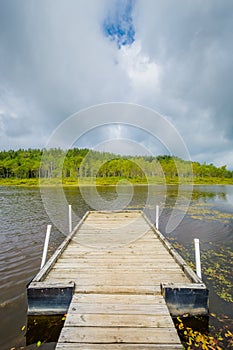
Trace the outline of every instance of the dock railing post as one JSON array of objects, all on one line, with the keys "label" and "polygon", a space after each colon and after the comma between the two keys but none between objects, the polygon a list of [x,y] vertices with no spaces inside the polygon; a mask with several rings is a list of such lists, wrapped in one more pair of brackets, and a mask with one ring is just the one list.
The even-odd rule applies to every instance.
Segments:
[{"label": "dock railing post", "polygon": [[202,279],[201,268],[200,251],[199,239],[197,238],[195,238],[194,241],[195,251],[195,255],[196,269],[196,273],[199,278]]},{"label": "dock railing post", "polygon": [[73,206],[69,205],[69,233],[73,232],[72,231],[72,207]]},{"label": "dock railing post", "polygon": [[159,229],[159,205],[156,205],[156,221],[155,225],[157,230]]},{"label": "dock railing post", "polygon": [[42,259],[41,264],[41,268],[40,266],[41,270],[45,264],[47,255],[48,247],[50,236],[52,225],[47,225],[47,229],[46,234],[44,245]]}]

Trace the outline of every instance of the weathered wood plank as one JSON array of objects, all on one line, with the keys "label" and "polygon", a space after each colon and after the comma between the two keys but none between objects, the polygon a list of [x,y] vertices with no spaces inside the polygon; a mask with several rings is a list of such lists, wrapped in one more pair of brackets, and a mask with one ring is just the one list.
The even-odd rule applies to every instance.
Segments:
[{"label": "weathered wood plank", "polygon": [[181,344],[159,344],[161,343],[148,344],[103,344],[83,343],[60,343],[56,345],[56,350],[80,350],[78,349],[87,350],[145,350],[149,349],[149,350],[153,349],[166,350],[182,350],[183,348]]},{"label": "weathered wood plank", "polygon": [[114,259],[127,260],[134,261],[132,260],[141,261],[157,261],[166,260],[174,263],[174,259],[168,255],[161,253],[156,254],[156,252],[148,252],[148,254],[143,254],[143,252],[135,252],[129,251],[124,253],[124,252],[119,253],[115,252],[110,253],[104,249],[105,250],[99,250],[98,248],[98,251],[91,252],[85,251],[68,251],[63,254],[63,259],[69,258],[69,259],[75,256],[79,259],[83,259],[87,258],[89,259],[94,258],[99,259],[97,258],[104,259]]},{"label": "weathered wood plank", "polygon": [[140,327],[161,328],[172,327],[174,326],[170,315],[148,315],[141,314],[139,315],[135,314],[131,315],[125,314],[71,314],[69,313],[66,320],[66,326],[81,327],[87,327],[85,326],[94,327],[136,327],[136,328]]},{"label": "weathered wood plank", "polygon": [[[165,263],[164,261],[156,260],[147,260],[143,262],[143,261],[134,260],[134,261],[130,260],[130,259],[122,261],[122,259],[110,259],[106,260],[97,259],[93,260],[85,259],[79,259],[79,263],[78,263],[80,268],[88,266],[88,268],[93,268],[102,267],[107,269],[111,267],[118,268],[134,268],[143,267],[144,269],[151,268],[156,269],[154,270],[161,269],[166,269],[166,267],[169,269],[177,269],[180,271],[179,267],[177,265],[174,261],[169,261]],[[77,266],[77,262],[73,261],[71,261],[68,259],[59,259],[59,261],[54,268],[61,267],[65,267],[70,266],[71,268]]]},{"label": "weathered wood plank", "polygon": [[[90,274],[94,273],[101,274],[108,274],[106,275],[119,273],[126,274],[130,273],[135,274],[143,274],[147,273],[155,275],[158,274],[161,276],[161,273],[174,274],[179,274],[181,273],[179,269],[177,267],[169,268],[160,267],[159,269],[152,267],[145,269],[145,267],[139,266],[138,267],[132,266],[128,268],[124,266],[112,267],[93,268],[87,267],[82,267],[80,266],[78,273],[81,277],[82,274]],[[60,265],[56,265],[56,266],[53,270],[54,272],[69,273],[77,272],[77,270],[75,266]]]},{"label": "weathered wood plank", "polygon": [[[80,276],[85,273],[103,273],[101,274],[106,273],[106,274],[113,273],[129,273],[129,272],[133,274],[147,273],[147,272],[155,274],[153,275],[159,274],[161,277],[161,273],[168,273],[169,275],[175,273],[180,273],[180,271],[176,266],[172,266],[165,269],[163,264],[157,267],[156,267],[148,265],[149,266],[139,266],[141,265],[136,266],[120,264],[118,265],[109,264],[103,265],[99,265],[99,266],[98,270],[94,264],[90,265],[92,266],[87,266],[87,264],[82,264],[84,265],[80,265],[79,270]],[[60,271],[75,272],[76,270],[75,266],[73,265],[69,266],[68,264],[60,264],[62,265],[57,265],[54,269],[54,271]]]},{"label": "weathered wood plank", "polygon": [[91,304],[77,303],[73,302],[68,312],[71,314],[73,313],[92,314],[115,314],[134,315],[132,314],[139,315],[159,315],[163,316],[164,315],[168,315],[167,307],[163,305],[158,304],[146,305],[139,305],[133,304],[135,305],[126,304],[128,305],[120,304],[94,304],[96,303]]},{"label": "weathered wood plank", "polygon": [[[133,286],[139,285],[138,286],[159,284],[160,286],[161,280],[161,276],[153,276],[143,275],[136,276],[132,274],[120,274],[122,275],[114,274],[109,275],[103,274],[99,274],[98,276],[95,274],[87,274],[80,276],[78,272],[72,273],[63,272],[62,276],[60,272],[54,272],[54,270],[49,279],[51,281],[57,281],[58,278],[61,281],[73,281],[77,284],[83,285],[94,285],[98,286],[111,285],[124,286],[125,284]],[[182,281],[182,274],[171,274],[173,275],[163,276],[163,283],[169,283],[172,279],[174,283]],[[186,282],[186,279],[183,280]]]},{"label": "weathered wood plank", "polygon": [[[76,256],[78,259],[82,259],[89,258],[87,259],[95,258],[106,259],[113,258],[111,259],[129,260],[134,259],[137,261],[146,261],[150,260],[151,261],[155,261],[166,260],[174,263],[174,259],[172,259],[172,257],[161,252],[157,254],[157,252],[148,252],[148,254],[146,254],[142,251],[132,251],[132,250],[120,252],[110,252],[105,249],[101,249],[103,250],[98,249],[98,250],[92,252],[84,251],[85,250],[79,251],[68,251],[63,254],[63,259],[67,258],[71,258],[71,259]],[[178,263],[177,266],[179,266]]]},{"label": "weathered wood plank", "polygon": [[[96,269],[96,271],[88,271],[82,274],[80,271],[74,270],[58,269],[51,269],[51,276],[58,278],[56,279],[62,278],[66,278],[75,279],[80,278],[80,280],[84,280],[88,279],[94,284],[99,281],[103,281],[104,282],[108,280],[117,281],[121,279],[125,281],[130,278],[132,282],[133,281],[145,281],[157,282],[155,281],[161,282],[161,274],[156,274],[149,270],[147,274],[142,271],[138,271],[137,275],[129,270],[124,272],[124,271],[118,274],[113,270],[100,270]],[[178,282],[182,282],[182,276],[186,280],[184,273],[175,270],[168,271],[167,275],[162,276],[163,282],[168,281],[169,283],[170,277],[174,278],[173,282]]]},{"label": "weathered wood plank", "polygon": [[141,220],[140,221],[136,220],[134,220],[131,222],[124,222],[126,221],[121,222],[117,219],[114,220],[112,219],[105,220],[101,219],[95,220],[97,219],[92,219],[92,221],[90,223],[86,222],[82,225],[82,229],[81,227],[80,231],[85,229],[90,230],[94,228],[98,228],[103,229],[111,227],[116,228],[123,227],[129,225],[133,228],[139,228],[137,227],[144,228],[148,231],[149,230],[148,225],[146,225],[145,221]]},{"label": "weathered wood plank", "polygon": [[177,344],[179,343],[179,339],[177,334],[174,328],[122,328],[118,327],[114,328],[100,327],[82,327],[78,328],[78,332],[76,327],[64,327],[61,333],[59,340],[60,342],[95,343],[101,344],[112,343],[145,343],[152,344],[150,343],[170,344],[174,343]]},{"label": "weathered wood plank", "polygon": [[113,303],[118,304],[140,304],[142,305],[147,304],[151,305],[152,303],[166,305],[164,298],[162,295],[158,296],[152,295],[147,295],[135,294],[131,295],[127,294],[117,294],[113,295],[105,294],[75,294],[72,299],[72,304],[73,302],[78,303],[90,303],[111,304]]},{"label": "weathered wood plank", "polygon": [[75,293],[89,293],[110,294],[110,295],[118,293],[119,294],[132,294],[153,295],[161,295],[161,288],[160,284],[154,285],[144,285],[140,286],[136,285],[131,285],[131,286],[126,284],[122,286],[123,285],[95,285],[91,284],[87,285],[82,285],[78,283],[77,282],[75,289]]},{"label": "weathered wood plank", "polygon": [[93,255],[89,254],[89,255],[85,254],[71,254],[63,256],[63,258],[58,260],[61,262],[64,261],[68,261],[73,262],[72,258],[76,257],[78,259],[78,263],[81,262],[87,262],[87,261],[91,263],[94,262],[101,262],[105,263],[112,262],[127,262],[131,264],[138,263],[160,263],[164,263],[166,262],[174,264],[178,266],[174,260],[167,258],[166,260],[166,256],[146,256],[146,257],[141,255],[135,256],[124,256],[126,255],[113,256],[109,254],[105,255],[101,258],[101,255]]}]

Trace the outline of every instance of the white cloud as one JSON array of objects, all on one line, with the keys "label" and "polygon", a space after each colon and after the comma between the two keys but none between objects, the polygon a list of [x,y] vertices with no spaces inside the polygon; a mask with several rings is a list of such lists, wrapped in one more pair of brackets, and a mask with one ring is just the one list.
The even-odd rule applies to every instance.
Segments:
[{"label": "white cloud", "polygon": [[160,84],[159,80],[161,72],[161,67],[144,54],[143,55],[141,44],[139,40],[136,40],[132,45],[128,46],[122,46],[118,53],[120,65],[125,72],[129,79],[131,88],[131,96],[132,100],[137,101],[143,101],[154,98],[155,93],[159,90]]}]

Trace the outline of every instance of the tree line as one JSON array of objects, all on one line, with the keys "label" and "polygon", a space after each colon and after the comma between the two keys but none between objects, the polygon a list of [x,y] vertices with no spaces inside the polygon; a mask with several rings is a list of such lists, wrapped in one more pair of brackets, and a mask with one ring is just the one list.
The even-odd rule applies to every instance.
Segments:
[{"label": "tree line", "polygon": [[233,178],[233,171],[228,170],[225,165],[221,167],[217,167],[212,164],[201,164],[197,162],[186,161],[174,156],[165,155],[156,157],[150,156],[121,156],[106,152],[100,152],[87,149],[82,149],[74,148],[66,151],[59,148],[49,149],[30,149],[24,150],[24,149],[4,151],[0,151],[0,178],[14,178],[18,179],[37,178],[56,178],[61,177],[66,178],[89,177],[114,177],[135,178],[154,177],[152,176],[173,178],[180,177],[188,178],[191,177],[206,178],[210,177],[223,178]]}]

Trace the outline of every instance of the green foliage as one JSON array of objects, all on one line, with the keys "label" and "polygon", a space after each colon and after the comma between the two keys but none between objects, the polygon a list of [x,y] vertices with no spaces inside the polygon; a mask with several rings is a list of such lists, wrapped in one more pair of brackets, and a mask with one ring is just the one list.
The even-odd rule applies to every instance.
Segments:
[{"label": "green foliage", "polygon": [[[66,151],[59,148],[49,149],[44,149],[12,150],[0,152],[0,174],[1,184],[4,184],[4,180],[12,180],[16,179],[17,181],[32,180],[29,184],[38,185],[37,179],[62,179],[70,182],[77,183],[77,178],[96,178],[101,183],[112,183],[106,178],[119,179],[124,178],[129,179],[133,179],[135,183],[144,183],[148,182],[155,183],[172,183],[176,184],[180,182],[187,183],[191,182],[198,183],[233,183],[233,171],[227,170],[225,165],[219,168],[211,164],[185,161],[174,156],[167,155],[154,157],[141,156],[131,157],[121,156],[110,153],[93,151],[93,150],[73,148]],[[22,182],[17,184],[25,184]],[[101,178],[106,180],[99,180]]]}]

